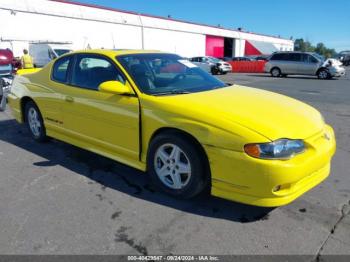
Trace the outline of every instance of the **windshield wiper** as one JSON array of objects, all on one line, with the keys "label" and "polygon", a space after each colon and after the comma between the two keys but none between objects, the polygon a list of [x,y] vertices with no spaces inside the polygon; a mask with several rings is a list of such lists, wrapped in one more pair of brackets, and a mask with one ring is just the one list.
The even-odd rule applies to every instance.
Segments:
[{"label": "windshield wiper", "polygon": [[190,94],[191,92],[183,90],[171,90],[171,91],[156,93],[155,93],[152,95],[159,96],[165,95],[180,94]]}]

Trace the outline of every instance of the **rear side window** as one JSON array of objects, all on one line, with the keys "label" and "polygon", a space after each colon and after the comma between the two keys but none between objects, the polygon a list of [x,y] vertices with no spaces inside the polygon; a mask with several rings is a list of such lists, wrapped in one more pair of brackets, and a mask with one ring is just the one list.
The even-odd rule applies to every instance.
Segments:
[{"label": "rear side window", "polygon": [[119,81],[125,84],[125,79],[122,74],[118,71],[113,63],[107,59],[101,56],[89,55],[78,55],[75,64],[73,72],[71,81],[72,85],[88,89],[94,90],[98,90],[99,85],[104,82],[109,81]]},{"label": "rear side window", "polygon": [[300,62],[301,62],[301,59],[302,57],[300,53],[292,53],[288,55],[290,56],[290,57],[289,61]]},{"label": "rear side window", "polygon": [[66,56],[56,61],[54,65],[52,75],[52,79],[58,82],[65,83],[67,82],[68,72],[69,65],[71,60],[71,56]]},{"label": "rear side window", "polygon": [[270,60],[276,61],[285,60],[285,58],[284,60],[285,54],[281,53],[277,53],[279,54],[274,54],[271,58]]}]

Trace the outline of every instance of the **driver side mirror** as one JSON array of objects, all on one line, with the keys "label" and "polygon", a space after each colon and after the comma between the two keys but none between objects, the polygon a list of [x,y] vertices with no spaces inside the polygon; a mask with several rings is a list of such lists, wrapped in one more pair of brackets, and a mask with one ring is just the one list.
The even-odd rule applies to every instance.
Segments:
[{"label": "driver side mirror", "polygon": [[131,87],[127,86],[127,85],[122,83],[118,81],[108,81],[101,83],[98,88],[100,92],[108,93],[112,94],[123,95],[133,95],[135,94]]}]

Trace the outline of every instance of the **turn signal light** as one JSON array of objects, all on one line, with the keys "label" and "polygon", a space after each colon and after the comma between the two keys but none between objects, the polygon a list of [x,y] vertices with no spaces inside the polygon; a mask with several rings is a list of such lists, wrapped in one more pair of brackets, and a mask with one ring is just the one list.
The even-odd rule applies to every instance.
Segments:
[{"label": "turn signal light", "polygon": [[248,144],[244,146],[244,149],[247,154],[253,157],[259,158],[260,156],[260,150],[258,145],[254,144]]}]

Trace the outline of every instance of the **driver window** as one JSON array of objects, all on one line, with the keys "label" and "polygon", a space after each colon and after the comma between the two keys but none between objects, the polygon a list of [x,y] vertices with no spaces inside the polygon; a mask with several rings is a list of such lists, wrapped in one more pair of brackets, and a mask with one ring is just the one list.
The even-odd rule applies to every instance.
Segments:
[{"label": "driver window", "polygon": [[87,55],[78,55],[77,60],[75,64],[72,76],[72,85],[88,89],[94,90],[98,90],[98,86],[102,83],[108,81],[119,81],[125,84],[125,79],[119,71],[117,70],[115,65],[104,57],[95,56]]}]

